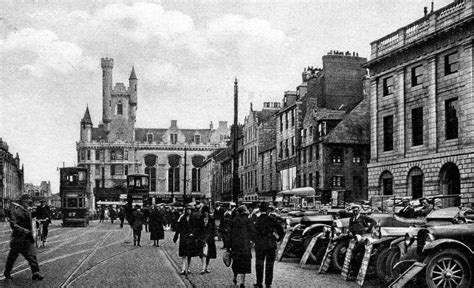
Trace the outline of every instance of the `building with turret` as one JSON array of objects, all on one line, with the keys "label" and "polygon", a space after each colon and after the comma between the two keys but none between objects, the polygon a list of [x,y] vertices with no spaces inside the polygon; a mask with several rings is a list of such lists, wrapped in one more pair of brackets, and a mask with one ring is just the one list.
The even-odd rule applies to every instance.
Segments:
[{"label": "building with turret", "polygon": [[76,145],[78,156],[78,165],[89,168],[90,189],[94,192],[91,203],[108,204],[115,204],[125,197],[126,189],[126,175],[133,173],[147,173],[150,178],[150,192],[155,203],[182,200],[186,192],[186,200],[199,199],[209,197],[210,192],[202,190],[209,186],[201,185],[201,167],[205,158],[217,148],[224,147],[229,139],[230,131],[226,121],[219,121],[217,127],[210,123],[209,128],[189,129],[179,127],[177,120],[171,120],[169,127],[159,128],[135,128],[137,114],[138,92],[138,79],[133,66],[130,74],[128,88],[122,83],[116,83],[113,87],[113,59],[103,57],[101,64],[103,73],[102,84],[102,119],[95,128],[88,107],[80,123],[80,139]]},{"label": "building with turret", "polygon": [[0,197],[1,199],[0,204],[2,209],[8,207],[12,201],[18,200],[23,192],[24,188],[24,172],[23,163],[20,167],[20,158],[17,152],[15,156],[9,152],[9,148],[7,143],[0,137]]}]

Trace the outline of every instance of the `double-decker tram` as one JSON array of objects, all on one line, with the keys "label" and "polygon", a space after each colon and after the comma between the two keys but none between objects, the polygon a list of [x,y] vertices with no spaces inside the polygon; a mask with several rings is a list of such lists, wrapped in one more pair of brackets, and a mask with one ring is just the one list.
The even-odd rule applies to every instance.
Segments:
[{"label": "double-decker tram", "polygon": [[87,168],[79,167],[65,167],[60,169],[60,189],[61,207],[63,226],[74,225],[87,226],[89,223],[89,192],[87,187],[88,181],[88,173]]},{"label": "double-decker tram", "polygon": [[149,204],[150,199],[149,196],[149,176],[146,174],[129,174],[127,177],[127,212],[129,213],[135,205],[143,206]]}]

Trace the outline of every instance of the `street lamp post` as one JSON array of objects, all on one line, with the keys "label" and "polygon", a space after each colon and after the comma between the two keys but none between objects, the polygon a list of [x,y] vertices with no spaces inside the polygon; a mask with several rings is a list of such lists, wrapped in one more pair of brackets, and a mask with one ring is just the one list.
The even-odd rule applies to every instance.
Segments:
[{"label": "street lamp post", "polygon": [[187,147],[185,143],[184,148],[184,170],[183,193],[183,206],[187,205],[186,204],[186,193],[187,175],[186,171],[187,165]]}]

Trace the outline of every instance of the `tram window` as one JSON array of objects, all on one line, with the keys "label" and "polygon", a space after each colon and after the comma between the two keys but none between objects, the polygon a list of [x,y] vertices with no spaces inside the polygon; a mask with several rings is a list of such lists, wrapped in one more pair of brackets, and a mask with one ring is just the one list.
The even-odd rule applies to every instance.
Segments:
[{"label": "tram window", "polygon": [[134,186],[135,184],[135,179],[132,177],[131,177],[127,180],[129,181],[128,184],[130,186]]},{"label": "tram window", "polygon": [[86,172],[84,171],[79,171],[78,174],[79,181],[84,181],[86,178]]},{"label": "tram window", "polygon": [[146,186],[144,187],[148,186],[148,178],[143,177],[142,180],[143,186]]},{"label": "tram window", "polygon": [[141,179],[136,179],[135,183],[135,187],[141,187]]},{"label": "tram window", "polygon": [[67,207],[77,207],[77,200],[79,199],[75,198],[68,198],[67,201]]},{"label": "tram window", "polygon": [[68,175],[67,177],[67,181],[70,182],[74,182],[74,176],[72,175]]}]

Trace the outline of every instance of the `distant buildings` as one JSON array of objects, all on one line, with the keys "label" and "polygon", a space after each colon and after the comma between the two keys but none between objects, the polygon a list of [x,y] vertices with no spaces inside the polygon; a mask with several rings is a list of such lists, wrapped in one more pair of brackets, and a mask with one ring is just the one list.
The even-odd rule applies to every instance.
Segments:
[{"label": "distant buildings", "polygon": [[[265,102],[261,111],[254,110],[251,104],[249,114],[245,117],[239,142],[240,201],[274,200],[278,192],[299,187],[312,187],[320,194],[326,191],[350,191],[356,199],[367,199],[367,171],[366,166],[369,160],[369,104],[364,88],[366,72],[362,65],[366,63],[366,59],[360,57],[355,53],[332,51],[323,57],[323,69],[309,67],[302,73],[302,83],[293,91],[285,91],[282,103]],[[204,163],[213,167],[205,170],[214,172],[207,177],[212,178],[211,190],[216,200],[230,201],[232,188],[232,149],[229,147],[211,156]]]},{"label": "distant buildings", "polygon": [[50,181],[41,181],[40,185],[36,186],[31,183],[25,183],[24,187],[25,193],[31,195],[33,199],[33,201],[39,201],[43,199],[49,202],[49,197],[51,197],[52,196],[51,187]]},{"label": "distant buildings", "polygon": [[103,58],[101,61],[103,73],[103,82],[102,101],[103,109],[102,122],[94,128],[88,108],[81,122],[81,136],[76,147],[78,155],[78,165],[88,168],[90,175],[90,186],[94,198],[92,202],[103,201],[103,203],[119,201],[126,194],[125,187],[126,176],[130,173],[147,173],[150,178],[150,190],[154,202],[170,202],[174,200],[183,200],[185,192],[187,200],[194,199],[201,199],[210,196],[209,184],[203,185],[201,168],[207,156],[220,147],[224,147],[229,139],[230,130],[226,121],[220,121],[215,128],[211,122],[208,128],[198,129],[183,129],[178,126],[177,120],[171,120],[169,128],[135,128],[138,97],[138,81],[133,67],[129,79],[129,87],[125,87],[123,83],[116,83],[114,88],[112,80],[113,59]]},{"label": "distant buildings", "polygon": [[20,158],[17,152],[15,156],[9,152],[9,148],[6,142],[0,137],[0,197],[1,201],[0,202],[1,208],[8,207],[11,201],[17,201],[23,192],[24,188],[24,169],[22,164],[20,168]]},{"label": "distant buildings", "polygon": [[458,0],[440,9],[429,13],[425,10],[425,16],[414,22],[371,43],[372,51],[371,59],[365,66],[370,69],[370,126],[371,160],[368,166],[369,195],[390,195],[411,196],[415,198],[439,194],[452,195],[463,194],[463,203],[474,202],[473,188],[474,184],[473,172],[474,166],[474,100],[473,96],[474,30],[474,0]]}]

